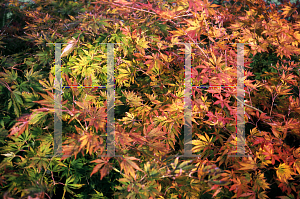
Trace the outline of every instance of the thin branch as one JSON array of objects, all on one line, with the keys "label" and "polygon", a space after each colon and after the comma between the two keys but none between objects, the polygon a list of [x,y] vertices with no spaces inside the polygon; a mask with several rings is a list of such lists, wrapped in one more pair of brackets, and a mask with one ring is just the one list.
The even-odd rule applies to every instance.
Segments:
[{"label": "thin branch", "polygon": [[144,12],[152,14],[157,15],[157,13],[145,10],[132,7],[124,5],[122,5],[115,3],[111,2],[113,3],[110,3],[116,6],[119,6],[131,9]]},{"label": "thin branch", "polygon": [[50,199],[52,198],[45,192],[45,195]]},{"label": "thin branch", "polygon": [[254,107],[247,104],[246,104],[239,99],[234,95],[233,95],[239,102],[248,107],[258,111],[261,113],[265,113],[264,112]]},{"label": "thin branch", "polygon": [[276,94],[274,97],[272,94],[272,103],[270,112],[270,116],[271,116],[274,103],[275,99],[278,95]]},{"label": "thin branch", "polygon": [[192,16],[194,14],[191,13],[189,14],[182,15],[175,17],[174,18],[174,19],[188,16]]},{"label": "thin branch", "polygon": [[[209,57],[203,50],[193,39],[192,37],[191,39],[191,36],[187,34],[188,33],[184,30],[183,29],[184,32],[189,38],[200,50],[204,55],[206,58],[207,59],[212,63],[210,64],[213,64],[214,66],[214,64],[210,59]],[[177,26],[179,25],[177,24],[171,20],[167,20],[169,21]]]}]

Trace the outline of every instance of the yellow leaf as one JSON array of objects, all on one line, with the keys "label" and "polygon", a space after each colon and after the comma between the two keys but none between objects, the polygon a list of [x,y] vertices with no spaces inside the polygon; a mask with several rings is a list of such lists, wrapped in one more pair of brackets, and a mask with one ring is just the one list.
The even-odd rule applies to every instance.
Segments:
[{"label": "yellow leaf", "polygon": [[300,159],[298,159],[294,162],[293,167],[294,165],[294,170],[298,170],[297,171],[300,175]]},{"label": "yellow leaf", "polygon": [[80,140],[81,141],[82,141],[80,146],[80,150],[79,148],[80,151],[87,143],[88,141],[88,136],[86,135],[85,135],[81,137]]},{"label": "yellow leaf", "polygon": [[251,161],[243,162],[239,162],[239,164],[243,167],[238,170],[256,170],[257,169],[256,162],[253,160],[249,160]]},{"label": "yellow leaf", "polygon": [[69,15],[68,15],[72,21],[75,21],[75,18],[73,16]]},{"label": "yellow leaf", "polygon": [[143,172],[143,170],[141,170],[135,162],[132,161],[135,160],[140,160],[134,157],[124,157],[122,162],[120,164],[121,170],[125,170],[124,171],[127,176],[128,174],[132,176],[134,178],[136,178],[134,169],[138,170]]},{"label": "yellow leaf", "polygon": [[258,172],[258,173],[255,180],[254,185],[254,189],[257,189],[258,190],[262,188],[263,190],[270,189],[269,185],[271,184],[267,183],[263,173]]},{"label": "yellow leaf", "polygon": [[276,167],[276,171],[277,177],[278,177],[280,181],[288,183],[287,182],[287,180],[293,180],[292,176],[290,175],[295,175],[295,173],[291,170],[290,166],[285,164],[284,162],[282,165],[281,163],[277,169]]},{"label": "yellow leaf", "polygon": [[299,31],[295,31],[294,33],[294,37],[299,41],[300,41],[300,35],[299,33],[298,35]]},{"label": "yellow leaf", "polygon": [[212,140],[212,138],[209,138],[207,134],[205,132],[205,136],[199,134],[195,134],[201,139],[199,140],[192,140],[192,144],[196,146],[192,148],[193,152],[198,152],[202,150],[206,147],[209,146]]},{"label": "yellow leaf", "polygon": [[267,199],[270,197],[267,196],[265,191],[261,191],[263,192],[258,193],[258,199]]},{"label": "yellow leaf", "polygon": [[291,8],[290,6],[285,5],[285,7],[281,10],[283,10],[282,14],[284,17],[285,18],[290,16],[296,9],[295,8]]}]

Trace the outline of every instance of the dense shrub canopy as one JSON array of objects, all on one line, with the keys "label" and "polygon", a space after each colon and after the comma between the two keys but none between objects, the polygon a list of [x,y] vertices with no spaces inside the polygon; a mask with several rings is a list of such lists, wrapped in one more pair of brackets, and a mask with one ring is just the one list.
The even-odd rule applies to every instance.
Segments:
[{"label": "dense shrub canopy", "polygon": [[[262,0],[241,0],[223,1],[193,0],[143,1],[107,0],[99,1],[39,0],[23,3],[16,0],[7,0],[1,5],[12,13],[2,26],[0,36],[1,54],[0,90],[2,101],[0,111],[1,142],[0,185],[3,198],[109,198],[257,198],[300,198],[300,116],[300,89],[299,58],[300,26],[299,19],[300,3],[283,2],[279,5],[269,4]],[[245,101],[237,101],[237,86],[200,88],[193,87],[191,99],[192,103],[192,151],[197,157],[177,156],[183,155],[186,148],[184,131],[185,123],[185,46],[178,43],[191,43],[191,79],[193,86],[207,85],[237,85],[237,43],[245,43],[244,48],[244,81]],[[62,86],[78,85],[92,86],[88,88],[72,87],[62,89],[62,156],[56,153],[53,134],[54,130],[55,78],[55,47],[52,43],[69,43],[62,48],[61,67]],[[107,86],[108,50],[106,43],[114,43],[114,63],[115,91],[114,104],[116,157],[99,157],[107,153],[107,118],[108,98],[113,99],[105,89],[96,86]],[[241,157],[230,157],[237,153],[236,113],[239,102],[245,106],[245,155]]]}]

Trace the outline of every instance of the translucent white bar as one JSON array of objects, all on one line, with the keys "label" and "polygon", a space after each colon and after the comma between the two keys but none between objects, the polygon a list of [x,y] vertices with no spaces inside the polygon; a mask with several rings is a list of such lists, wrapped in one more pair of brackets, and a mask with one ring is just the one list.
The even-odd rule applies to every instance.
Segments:
[{"label": "translucent white bar", "polygon": [[245,121],[244,116],[245,112],[244,105],[242,102],[244,102],[245,93],[244,88],[244,43],[237,43],[237,99],[239,99],[239,101],[237,101],[236,126],[236,136],[237,140],[236,153],[235,155],[229,155],[229,157],[246,157],[245,150]]}]

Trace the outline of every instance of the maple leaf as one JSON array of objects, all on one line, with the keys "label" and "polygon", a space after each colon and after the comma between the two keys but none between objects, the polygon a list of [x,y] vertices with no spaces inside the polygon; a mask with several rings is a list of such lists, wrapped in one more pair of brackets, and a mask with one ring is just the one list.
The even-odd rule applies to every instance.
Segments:
[{"label": "maple leaf", "polygon": [[[91,132],[84,132],[84,135],[79,138],[79,140],[81,143],[79,148],[79,152],[83,147],[86,147],[86,152],[92,155],[93,152],[95,152],[100,149],[102,154],[103,150],[103,139],[102,137]],[[81,134],[82,130],[76,126],[75,125],[76,130]]]},{"label": "maple leaf", "polygon": [[293,13],[297,8],[296,7],[294,8],[289,7],[291,6],[285,5],[283,9],[282,8],[283,12],[281,14],[285,17],[283,18],[289,17],[292,13],[293,15]]},{"label": "maple leaf", "polygon": [[[47,114],[47,112],[44,112],[40,110],[44,109],[43,108],[35,110],[35,112],[31,115],[29,119],[30,119],[29,124],[35,124],[43,119]],[[45,108],[45,110],[43,111],[47,111],[50,109]],[[54,110],[51,111],[54,112]],[[37,112],[40,111],[41,111],[42,112]]]},{"label": "maple leaf", "polygon": [[250,158],[245,162],[239,162],[239,164],[243,167],[238,170],[256,170],[257,168],[256,162],[251,158]]},{"label": "maple leaf", "polygon": [[14,135],[18,132],[17,137],[23,133],[27,128],[28,130],[29,121],[29,117],[30,119],[31,114],[24,114],[24,115],[20,117],[17,121],[19,121],[8,131],[10,132],[9,137]]},{"label": "maple leaf", "polygon": [[294,165],[294,171],[296,172],[297,171],[300,175],[300,159],[298,159],[294,162],[293,167]]},{"label": "maple leaf", "polygon": [[[249,190],[249,186],[248,186],[247,182],[244,177],[240,177],[242,178],[233,178],[232,180],[234,184],[233,184],[229,190],[230,191],[234,191],[236,194],[231,198],[238,198],[242,195],[243,191],[246,197],[248,192],[254,192],[251,190]],[[250,195],[252,195],[251,193]]]},{"label": "maple leaf", "polygon": [[121,170],[122,171],[123,169],[126,175],[131,175],[135,180],[136,178],[135,171],[134,169],[138,170],[143,172],[143,170],[141,170],[135,162],[132,161],[135,160],[140,160],[134,157],[124,157],[121,159],[123,159],[120,164]]},{"label": "maple leaf", "polygon": [[259,171],[256,176],[256,178],[254,182],[254,189],[258,190],[260,189],[267,190],[265,189],[270,189],[269,185],[271,184],[267,183],[265,177],[264,179],[264,174]]},{"label": "maple leaf", "polygon": [[194,153],[201,151],[207,147],[208,146],[210,146],[212,141],[213,137],[209,138],[207,134],[205,132],[205,136],[204,136],[200,134],[196,134],[200,140],[191,140],[193,141],[191,143],[196,146],[192,148],[193,152],[196,152]]},{"label": "maple leaf", "polygon": [[89,109],[89,113],[90,117],[86,119],[85,120],[85,121],[89,121],[89,126],[94,126],[96,129],[96,133],[100,128],[103,131],[105,131],[106,124],[106,120],[107,114],[104,107],[100,107],[99,109],[95,107]]},{"label": "maple leaf", "polygon": [[276,167],[276,172],[277,176],[281,182],[289,183],[288,182],[287,180],[293,180],[292,175],[296,175],[295,174],[291,169],[290,166],[285,164],[286,163],[283,163],[279,165],[277,169]]},{"label": "maple leaf", "polygon": [[[268,160],[266,156],[264,155],[262,155],[264,150],[261,148],[259,148],[259,152],[256,152],[256,156],[261,160],[262,165],[266,165],[266,166],[272,163],[272,161]],[[275,161],[274,162],[275,164]]]},{"label": "maple leaf", "polygon": [[90,162],[94,163],[98,163],[97,164],[93,169],[92,174],[91,172],[90,177],[95,173],[99,171],[99,169],[101,169],[100,172],[100,176],[101,174],[100,180],[102,180],[108,173],[109,175],[109,171],[113,168],[111,164],[110,162],[109,164],[109,161],[110,157],[104,157],[101,159],[97,159]]},{"label": "maple leaf", "polygon": [[264,152],[262,154],[266,155],[266,159],[269,160],[270,158],[273,165],[275,164],[275,160],[278,160],[276,161],[280,162],[279,158],[280,156],[276,154],[274,154],[274,146],[270,143],[266,144],[264,144],[264,150],[263,150]]},{"label": "maple leaf", "polygon": [[62,156],[61,160],[63,160],[69,157],[74,155],[76,160],[77,155],[79,152],[78,147],[79,149],[78,139],[79,141],[80,135],[72,133],[69,138],[64,141],[64,145],[62,146],[63,152],[64,155]]},{"label": "maple leaf", "polygon": [[263,192],[259,192],[257,196],[259,199],[266,199],[270,198],[267,196],[265,191],[261,191]]},{"label": "maple leaf", "polygon": [[222,95],[215,95],[213,96],[219,99],[215,102],[213,103],[216,104],[221,104],[222,109],[223,108],[225,104],[226,107],[229,107],[229,104],[227,104],[231,101],[225,99],[224,100]]},{"label": "maple leaf", "polygon": [[[133,144],[131,143],[136,140],[131,139],[130,136],[132,134],[127,133],[122,127],[119,126],[121,125],[117,125],[115,132],[115,141],[116,145],[118,144],[123,147],[129,146]],[[120,132],[118,131],[120,129]],[[116,129],[118,128],[118,130]]]},{"label": "maple leaf", "polygon": [[[47,93],[47,95],[42,93],[38,93],[45,99],[37,101],[32,101],[38,103],[42,105],[51,109],[52,110],[54,106],[55,101],[55,97],[53,92],[46,91]],[[63,105],[67,103],[69,101],[67,100],[61,102],[62,104]],[[58,103],[57,101],[56,103]]]},{"label": "maple leaf", "polygon": [[[161,140],[165,140],[166,137],[164,136],[166,133],[166,132],[161,130],[162,126],[160,124],[158,127],[154,128],[154,123],[150,125],[149,125],[146,131],[146,128],[144,128],[144,132],[146,140],[145,141],[147,145],[148,145],[150,149],[148,150],[153,151],[153,150],[158,151],[166,151],[167,149],[167,147],[161,141]],[[155,119],[157,119],[156,117]]]},{"label": "maple leaf", "polygon": [[132,90],[132,92],[128,91],[123,91],[125,92],[122,91],[123,94],[126,98],[126,102],[132,107],[137,107],[143,105],[142,101],[143,101],[141,96],[137,96]]}]

